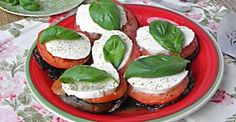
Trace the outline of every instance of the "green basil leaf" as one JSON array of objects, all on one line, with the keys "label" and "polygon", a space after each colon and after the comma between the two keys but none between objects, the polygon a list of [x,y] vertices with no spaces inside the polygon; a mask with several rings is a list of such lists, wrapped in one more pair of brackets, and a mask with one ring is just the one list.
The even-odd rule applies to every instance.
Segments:
[{"label": "green basil leaf", "polygon": [[34,0],[20,0],[20,6],[21,6],[25,9],[31,11],[36,11],[40,10],[40,5]]},{"label": "green basil leaf", "polygon": [[124,57],[126,50],[126,46],[122,39],[117,35],[114,35],[110,37],[106,43],[103,48],[103,51],[104,57],[106,61],[111,62],[114,67],[117,68],[119,67]]},{"label": "green basil leaf", "polygon": [[170,56],[154,55],[156,56],[151,56],[139,59],[135,61],[130,65],[128,67],[125,73],[125,78],[127,79],[131,77],[135,77],[150,78],[160,77],[173,75],[182,72],[185,68],[186,66],[189,61],[177,56]]},{"label": "green basil leaf", "polygon": [[19,0],[2,0],[3,2],[10,3],[10,5],[15,5],[19,3]]},{"label": "green basil leaf", "polygon": [[182,31],[174,25],[166,21],[152,21],[149,26],[149,30],[151,34],[154,38],[161,46],[170,51],[176,53],[180,53],[182,48],[184,44],[184,35]]},{"label": "green basil leaf", "polygon": [[67,83],[83,81],[90,82],[98,82],[103,81],[107,79],[113,79],[108,73],[102,70],[86,65],[78,65],[80,66],[76,66],[66,70],[59,78],[59,82],[60,81],[64,83]]},{"label": "green basil leaf", "polygon": [[64,39],[73,40],[82,38],[81,35],[80,35],[76,32],[72,30],[58,26],[52,26],[48,28],[43,31],[40,36],[40,42],[43,43],[53,40],[60,39]]},{"label": "green basil leaf", "polygon": [[102,28],[110,30],[120,30],[120,13],[119,9],[115,3],[114,3],[110,0],[94,0],[91,4],[89,10],[90,15],[93,21],[102,27]]}]

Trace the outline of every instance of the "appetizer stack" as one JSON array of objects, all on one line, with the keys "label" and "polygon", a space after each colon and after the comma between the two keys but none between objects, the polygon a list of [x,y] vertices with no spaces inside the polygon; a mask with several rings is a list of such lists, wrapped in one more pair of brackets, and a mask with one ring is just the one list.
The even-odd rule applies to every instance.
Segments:
[{"label": "appetizer stack", "polygon": [[84,111],[95,113],[113,112],[123,104],[126,100],[127,96],[133,99],[136,105],[148,108],[159,108],[176,102],[191,91],[192,82],[190,82],[190,71],[187,70],[186,66],[196,56],[198,48],[198,43],[194,33],[190,28],[184,26],[174,25],[169,22],[160,20],[155,20],[146,26],[138,28],[138,24],[134,15],[123,6],[116,2],[99,0],[95,0],[90,4],[82,5],[78,8],[76,18],[76,30],[73,30],[58,26],[52,26],[39,33],[37,41],[37,46],[33,52],[34,57],[42,69],[48,70],[48,75],[55,81],[52,87],[53,92],[60,97],[62,101],[72,106]]}]

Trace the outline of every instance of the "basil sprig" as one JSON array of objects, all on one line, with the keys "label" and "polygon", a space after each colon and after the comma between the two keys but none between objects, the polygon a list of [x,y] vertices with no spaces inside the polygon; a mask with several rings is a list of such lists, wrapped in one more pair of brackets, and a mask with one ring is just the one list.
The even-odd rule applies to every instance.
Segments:
[{"label": "basil sprig", "polygon": [[36,11],[40,10],[40,5],[34,0],[20,0],[20,6],[21,6],[25,9],[31,11]]},{"label": "basil sprig", "polygon": [[189,61],[177,56],[170,56],[154,55],[156,56],[151,56],[139,59],[135,61],[130,65],[128,67],[125,73],[125,78],[128,79],[131,77],[136,77],[149,78],[153,78],[167,76],[174,75],[174,74],[182,72],[185,68],[187,64]]},{"label": "basil sprig", "polygon": [[2,0],[2,1],[10,4],[11,5],[15,5],[19,3],[19,0]]},{"label": "basil sprig", "polygon": [[10,4],[11,5],[18,5],[18,4],[25,9],[31,11],[36,11],[40,10],[40,5],[34,0],[2,0],[2,1]]},{"label": "basil sprig", "polygon": [[184,35],[182,31],[174,25],[166,21],[160,21],[155,20],[157,21],[152,21],[149,26],[149,30],[151,34],[154,38],[161,46],[170,51],[178,54],[180,53],[182,48],[184,44]]},{"label": "basil sprig", "polygon": [[67,83],[83,81],[88,82],[99,82],[103,81],[107,79],[113,79],[108,73],[104,71],[90,66],[84,65],[78,65],[80,66],[76,66],[66,70],[59,78],[59,81],[63,83]]},{"label": "basil sprig", "polygon": [[81,35],[74,31],[63,27],[57,26],[52,26],[48,28],[43,31],[40,35],[40,43],[45,43],[52,40],[61,39],[73,40],[82,38]]},{"label": "basil sprig", "polygon": [[110,30],[120,30],[120,13],[119,9],[115,3],[114,3],[110,0],[94,0],[91,4],[89,8],[89,12],[91,17],[93,21],[102,27],[102,28]]},{"label": "basil sprig", "polygon": [[126,50],[126,46],[122,39],[117,35],[114,35],[110,37],[106,43],[103,48],[103,51],[104,57],[106,61],[111,62],[114,67],[117,68],[119,67],[124,57]]}]

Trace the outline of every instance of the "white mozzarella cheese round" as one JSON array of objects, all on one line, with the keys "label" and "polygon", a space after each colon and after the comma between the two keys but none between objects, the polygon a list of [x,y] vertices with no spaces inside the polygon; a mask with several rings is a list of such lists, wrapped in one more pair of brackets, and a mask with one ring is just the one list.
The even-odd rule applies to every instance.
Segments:
[{"label": "white mozzarella cheese round", "polygon": [[185,39],[184,47],[188,46],[194,39],[195,38],[195,34],[192,29],[189,28],[185,26],[176,26],[183,32]]},{"label": "white mozzarella cheese round", "polygon": [[87,57],[90,53],[91,47],[90,40],[84,34],[80,33],[79,33],[82,37],[82,39],[72,40],[53,40],[45,43],[46,48],[48,52],[52,54],[54,56],[59,57],[65,59],[72,59],[76,60],[81,59]]},{"label": "white mozzarella cheese round", "polygon": [[[98,33],[102,34],[110,30],[107,30],[101,27],[96,23],[93,21],[90,15],[89,10],[90,4],[86,4],[84,5],[80,5],[77,10],[76,19],[76,25],[79,25],[81,30],[84,31],[92,33]],[[121,27],[127,23],[127,21],[126,14],[124,10],[121,6],[118,5],[118,7],[120,11],[121,25],[120,25]]]},{"label": "white mozzarella cheese round", "polygon": [[96,64],[92,64],[91,66],[105,71],[115,79],[108,79],[104,81],[94,83],[82,81],[73,83],[71,84],[63,84],[62,82],[62,87],[66,94],[75,96],[78,98],[84,99],[93,98],[97,98],[102,97],[106,95],[111,94],[116,90],[119,85],[120,81],[119,76],[116,70],[112,65],[111,63],[94,63]]},{"label": "white mozzarella cheese round", "polygon": [[133,46],[132,40],[130,39],[129,38],[127,35],[122,32],[117,30],[112,30],[114,31],[109,31],[103,34],[101,38],[99,40],[95,41],[93,46],[92,49],[92,53],[93,61],[96,62],[106,62],[104,56],[103,52],[103,48],[107,41],[112,35],[116,35],[120,36],[124,43],[125,43],[126,47],[126,51],[123,59],[119,67],[118,66],[118,70],[124,67],[127,62],[129,59],[131,55]]},{"label": "white mozzarella cheese round", "polygon": [[[136,39],[138,45],[141,49],[145,49],[146,50],[152,55],[161,54],[159,53],[164,54],[168,54],[169,52],[169,51],[161,46],[153,37],[150,33],[149,30],[149,26],[143,26],[145,27],[141,27],[137,30],[137,34]],[[184,33],[185,41],[183,48],[184,47],[185,47],[189,45],[194,39],[195,38],[195,34],[192,30],[185,26],[176,26]]]},{"label": "white mozzarella cheese round", "polygon": [[146,78],[136,77],[132,77],[128,79],[128,82],[133,88],[146,93],[156,94],[165,93],[173,89],[174,88],[183,81],[183,79],[187,76],[188,72],[189,71],[183,71],[183,72],[170,76],[161,77],[155,78]]}]

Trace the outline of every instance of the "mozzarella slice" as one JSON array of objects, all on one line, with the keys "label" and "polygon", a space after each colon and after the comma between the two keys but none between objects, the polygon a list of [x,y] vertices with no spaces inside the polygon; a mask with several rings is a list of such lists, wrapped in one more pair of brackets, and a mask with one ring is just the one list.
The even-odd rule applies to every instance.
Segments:
[{"label": "mozzarella slice", "polygon": [[194,39],[195,38],[195,34],[192,29],[189,28],[185,26],[176,26],[183,32],[185,39],[184,47],[188,46]]},{"label": "mozzarella slice", "polygon": [[[136,39],[137,43],[141,49],[144,49],[148,51],[151,55],[162,54],[168,54],[169,52],[169,51],[161,46],[153,37],[150,33],[149,30],[149,26],[145,26],[143,27],[142,27],[137,30],[137,34]],[[195,34],[192,30],[185,26],[176,26],[184,33],[185,41],[183,48],[184,47],[185,47],[189,45],[194,39],[195,38]]]},{"label": "mozzarella slice", "polygon": [[136,89],[143,92],[147,93],[156,94],[165,93],[173,89],[174,88],[183,81],[183,79],[187,76],[188,72],[189,71],[183,71],[183,72],[170,76],[161,77],[157,78],[148,78],[132,77],[128,79],[129,84]]},{"label": "mozzarella slice", "polygon": [[78,98],[84,99],[93,98],[97,98],[102,97],[106,95],[111,94],[116,90],[119,85],[120,81],[119,76],[116,70],[112,65],[111,63],[94,63],[96,64],[92,64],[91,66],[105,71],[113,77],[115,79],[108,79],[104,81],[95,83],[87,82],[83,81],[77,82],[70,84],[63,84],[62,82],[62,88],[64,89],[65,93],[69,95],[73,95],[77,97]]},{"label": "mozzarella slice", "polygon": [[[102,34],[110,30],[107,30],[101,27],[96,23],[94,22],[90,16],[89,10],[90,4],[86,4],[84,5],[80,5],[77,10],[76,19],[76,24],[79,25],[81,30],[84,31],[92,33],[97,33]],[[126,13],[125,13],[124,9],[120,6],[118,4],[118,7],[120,11],[121,25],[120,25],[121,27],[127,23]]]},{"label": "mozzarella slice", "polygon": [[82,39],[72,40],[56,40],[50,41],[46,43],[45,44],[47,51],[53,55],[54,56],[59,57],[65,59],[74,59],[76,60],[81,59],[86,57],[90,54],[91,46],[89,39],[84,34],[80,33],[79,33],[82,37]]},{"label": "mozzarella slice", "polygon": [[112,31],[106,32],[106,33],[102,35],[102,36],[99,40],[95,41],[93,46],[92,49],[92,53],[93,61],[96,62],[106,62],[104,56],[103,52],[103,48],[107,41],[112,35],[116,35],[120,36],[123,40],[126,46],[126,51],[123,59],[119,67],[118,66],[118,70],[124,67],[127,62],[129,59],[131,55],[133,46],[132,40],[130,39],[129,38],[127,35],[120,31],[114,30]]}]

